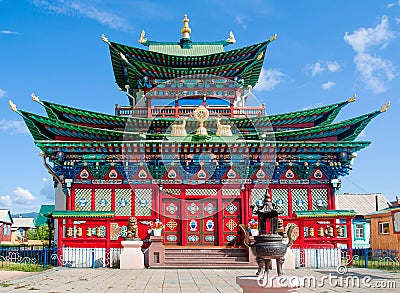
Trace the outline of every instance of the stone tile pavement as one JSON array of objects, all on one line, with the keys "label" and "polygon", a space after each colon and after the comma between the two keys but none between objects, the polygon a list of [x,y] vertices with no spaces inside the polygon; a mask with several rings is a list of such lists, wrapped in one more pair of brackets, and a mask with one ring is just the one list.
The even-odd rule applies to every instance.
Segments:
[{"label": "stone tile pavement", "polygon": [[[62,292],[101,292],[118,293],[123,292],[142,293],[212,293],[217,292],[222,293],[243,292],[236,283],[236,276],[249,276],[255,273],[255,269],[158,269],[128,270],[108,269],[104,268],[96,269],[55,268],[48,271],[27,276],[16,275],[14,280],[0,281],[0,292],[47,292],[51,293]],[[315,278],[315,283],[306,280],[306,286],[298,289],[299,293],[318,292],[366,292],[366,290],[374,292],[399,292],[400,284],[400,273],[368,269],[350,268],[347,274],[343,275],[341,283],[338,275],[334,269],[299,269],[286,271],[286,276],[308,277],[308,280]],[[359,286],[352,286],[352,284],[358,284],[356,280],[360,280]],[[312,286],[307,286],[309,282]],[[351,286],[346,286],[347,282]],[[0,271],[0,275],[4,272]]]}]

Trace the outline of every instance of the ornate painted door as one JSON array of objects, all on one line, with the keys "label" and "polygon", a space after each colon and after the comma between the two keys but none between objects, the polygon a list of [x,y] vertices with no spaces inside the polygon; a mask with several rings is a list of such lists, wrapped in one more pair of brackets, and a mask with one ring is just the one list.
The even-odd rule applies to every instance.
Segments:
[{"label": "ornate painted door", "polygon": [[164,217],[163,222],[165,226],[164,231],[164,243],[167,244],[176,245],[181,244],[181,200],[177,199],[164,199],[162,204],[163,206],[163,213]]},{"label": "ornate painted door", "polygon": [[197,200],[191,199],[189,200],[185,200],[184,205],[184,215],[185,213],[184,229],[186,229],[186,241],[187,245],[215,245],[217,242],[217,238],[216,227],[217,229],[216,215],[218,210],[217,207],[217,201],[214,199],[201,199]]},{"label": "ornate painted door", "polygon": [[223,225],[222,229],[223,233],[223,245],[237,245],[241,243],[240,237],[239,224],[241,223],[240,202],[239,200],[223,200],[223,208],[222,212],[223,218]]}]

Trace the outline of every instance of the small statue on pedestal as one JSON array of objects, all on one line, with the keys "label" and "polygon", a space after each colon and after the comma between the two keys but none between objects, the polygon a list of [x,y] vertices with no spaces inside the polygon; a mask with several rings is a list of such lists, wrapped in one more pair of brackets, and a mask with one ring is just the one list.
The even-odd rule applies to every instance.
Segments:
[{"label": "small statue on pedestal", "polygon": [[130,217],[128,221],[127,231],[127,235],[125,239],[126,240],[140,240],[140,238],[138,236],[138,226],[137,219],[134,217]]}]

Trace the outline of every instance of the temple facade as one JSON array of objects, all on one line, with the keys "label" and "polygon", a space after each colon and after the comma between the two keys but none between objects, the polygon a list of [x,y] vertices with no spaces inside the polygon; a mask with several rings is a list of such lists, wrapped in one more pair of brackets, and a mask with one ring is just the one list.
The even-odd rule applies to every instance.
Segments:
[{"label": "temple facade", "polygon": [[358,151],[368,146],[370,142],[354,140],[372,119],[387,109],[388,104],[377,111],[343,121],[333,122],[340,110],[355,100],[355,97],[326,106],[286,114],[266,115],[266,106],[255,99],[251,92],[258,80],[268,48],[277,36],[247,47],[230,50],[224,48],[236,42],[232,31],[226,40],[211,42],[193,42],[190,37],[189,18],[183,18],[182,38],[176,42],[159,42],[147,40],[143,30],[138,43],[147,48],[138,48],[114,42],[103,36],[102,40],[108,45],[116,84],[128,96],[128,104],[124,106],[116,105],[114,115],[93,112],[42,100],[33,94],[32,99],[41,104],[47,112],[47,117],[20,110],[10,101],[11,108],[22,116],[43,156],[43,163],[54,179],[56,191],[56,206],[53,215],[56,220],[58,245],[62,247],[103,248],[119,248],[126,234],[128,219],[132,217],[138,218],[139,236],[149,245],[149,223],[158,220],[163,224],[162,245],[166,247],[242,247],[243,241],[238,225],[247,223],[254,219],[250,207],[269,193],[273,201],[283,212],[284,224],[293,223],[299,227],[298,236],[292,247],[351,247],[351,220],[356,214],[351,210],[337,210],[335,204],[335,192],[340,186],[340,178],[348,174]]}]

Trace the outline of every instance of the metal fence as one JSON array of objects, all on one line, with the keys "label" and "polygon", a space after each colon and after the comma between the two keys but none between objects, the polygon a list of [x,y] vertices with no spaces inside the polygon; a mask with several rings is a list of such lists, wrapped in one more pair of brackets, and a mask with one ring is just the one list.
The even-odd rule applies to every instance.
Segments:
[{"label": "metal fence", "polygon": [[36,270],[45,269],[51,266],[79,267],[82,268],[115,267],[119,267],[120,256],[122,249],[118,248],[107,249],[105,248],[59,248],[51,246],[0,246],[0,268],[4,269],[5,268],[13,269],[17,266],[25,268],[32,271]]},{"label": "metal fence", "polygon": [[[108,267],[119,268],[121,248],[59,248],[51,246],[0,246],[0,268],[11,268],[14,266],[24,266],[28,269],[33,271],[55,266],[90,268]],[[295,266],[298,268],[328,268],[345,269],[350,266],[358,267],[400,270],[399,256],[399,252],[395,250],[373,250],[369,248],[348,248],[344,249],[336,248],[299,248],[291,250],[295,255]]]},{"label": "metal fence", "polygon": [[344,269],[351,266],[357,267],[372,268],[395,270],[400,270],[399,252],[395,250],[375,250],[368,248],[347,248],[343,249],[339,248],[299,248],[291,250],[295,255],[295,264],[296,268],[331,268]]}]

